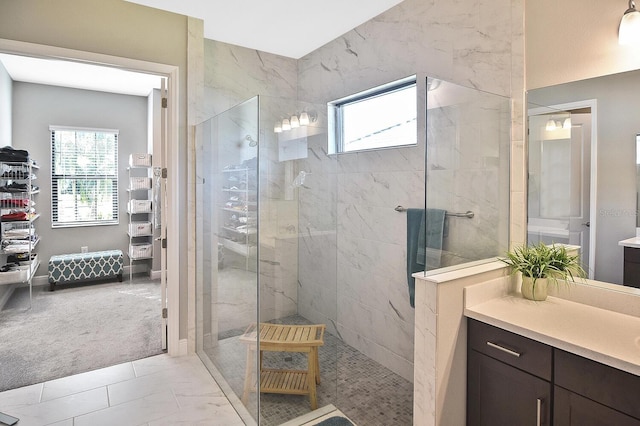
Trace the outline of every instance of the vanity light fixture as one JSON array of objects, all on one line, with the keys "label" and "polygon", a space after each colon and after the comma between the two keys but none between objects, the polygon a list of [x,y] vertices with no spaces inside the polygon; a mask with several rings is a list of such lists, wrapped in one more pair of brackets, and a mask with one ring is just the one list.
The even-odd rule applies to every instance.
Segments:
[{"label": "vanity light fixture", "polygon": [[634,0],[629,0],[629,8],[624,13],[619,26],[619,45],[625,45],[640,44],[640,12],[636,9]]},{"label": "vanity light fixture", "polygon": [[299,116],[295,114],[292,115],[288,118],[281,120],[276,121],[274,127],[274,133],[280,133],[288,131],[297,128],[307,126],[311,123],[316,122],[318,117],[316,112],[312,111],[303,111]]},{"label": "vanity light fixture", "polygon": [[562,128],[566,130],[567,129],[571,129],[571,118],[566,118],[563,123],[563,124]]}]

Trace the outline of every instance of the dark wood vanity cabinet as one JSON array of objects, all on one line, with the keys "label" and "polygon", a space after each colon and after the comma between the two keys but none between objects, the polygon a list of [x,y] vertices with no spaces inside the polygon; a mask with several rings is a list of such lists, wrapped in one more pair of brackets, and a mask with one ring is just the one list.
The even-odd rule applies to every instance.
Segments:
[{"label": "dark wood vanity cabinet", "polygon": [[552,373],[552,348],[546,345],[474,320],[469,320],[468,362],[467,369],[467,426],[518,425],[549,425],[551,417]]},{"label": "dark wood vanity cabinet", "polygon": [[467,404],[467,425],[531,425],[578,426],[640,426],[640,377],[558,349],[478,321],[469,318],[468,327]]},{"label": "dark wood vanity cabinet", "polygon": [[610,425],[623,426],[640,426],[640,377],[558,349],[554,349],[554,426],[606,426]]},{"label": "dark wood vanity cabinet", "polygon": [[624,246],[624,258],[623,281],[623,285],[633,287],[640,288],[640,248],[636,248]]}]

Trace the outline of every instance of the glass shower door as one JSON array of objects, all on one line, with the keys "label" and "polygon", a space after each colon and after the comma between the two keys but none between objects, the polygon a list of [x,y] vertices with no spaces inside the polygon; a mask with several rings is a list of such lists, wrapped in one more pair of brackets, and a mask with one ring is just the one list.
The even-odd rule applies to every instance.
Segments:
[{"label": "glass shower door", "polygon": [[258,418],[258,401],[255,391],[256,377],[255,358],[251,349],[256,347],[256,335],[246,333],[247,329],[257,323],[258,289],[257,261],[258,243],[258,122],[259,98],[255,97],[196,126],[196,259],[197,349],[200,356],[247,424],[256,423]]}]

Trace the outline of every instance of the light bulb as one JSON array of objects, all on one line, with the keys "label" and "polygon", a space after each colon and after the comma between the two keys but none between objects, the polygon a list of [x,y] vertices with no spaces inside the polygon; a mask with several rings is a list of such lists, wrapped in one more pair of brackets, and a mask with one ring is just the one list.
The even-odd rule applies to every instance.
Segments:
[{"label": "light bulb", "polygon": [[282,129],[283,131],[287,131],[291,130],[291,125],[288,119],[286,119],[286,118],[282,120]]},{"label": "light bulb", "polygon": [[545,127],[547,131],[552,131],[556,129],[556,124],[554,120],[553,119],[549,119],[546,124],[546,127]]},{"label": "light bulb", "polygon": [[279,121],[277,121],[274,126],[274,132],[277,133],[281,133],[283,129],[282,128],[282,123]]},{"label": "light bulb", "polygon": [[300,123],[298,118],[296,115],[292,115],[290,118],[290,122],[291,128],[296,128],[300,127]]},{"label": "light bulb", "polygon": [[299,122],[301,126],[305,126],[309,125],[309,117],[307,112],[303,112],[300,114],[299,121]]}]

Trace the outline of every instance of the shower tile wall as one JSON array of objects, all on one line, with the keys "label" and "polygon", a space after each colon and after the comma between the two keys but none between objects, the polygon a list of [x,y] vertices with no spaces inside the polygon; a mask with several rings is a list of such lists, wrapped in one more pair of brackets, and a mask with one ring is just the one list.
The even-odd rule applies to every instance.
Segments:
[{"label": "shower tile wall", "polygon": [[[401,149],[338,156],[336,173],[315,163],[325,161],[330,164],[337,160],[326,155],[326,140],[310,143],[309,162],[299,166],[324,171],[325,175],[312,175],[314,181],[337,185],[337,198],[321,197],[313,191],[299,193],[301,223],[299,313],[310,320],[327,322],[346,342],[409,380],[413,380],[413,310],[409,307],[405,273],[406,216],[392,210],[398,203],[406,207],[421,206],[424,193],[424,154],[419,147],[413,151]],[[522,0],[478,0],[463,3],[444,0],[405,0],[396,6],[304,57],[298,61],[298,98],[323,106],[329,101],[414,74],[421,73],[512,98],[515,105],[522,104],[522,61],[511,61],[522,49],[521,43],[512,46],[510,40],[522,32],[522,14],[513,12],[516,20],[512,22],[512,10],[521,10]],[[454,204],[464,211],[471,208],[463,201],[470,191],[493,192],[497,176],[475,174],[470,170],[455,188],[459,201]],[[337,233],[304,233],[304,223],[317,223],[318,216],[328,222],[335,221]],[[424,141],[424,122],[419,122],[419,141]],[[452,233],[454,238],[465,238],[467,229]],[[477,180],[476,186],[465,184],[471,179]],[[475,241],[469,241],[464,245],[474,248]],[[491,162],[492,152],[483,160]],[[500,211],[501,219],[506,219],[506,212]],[[337,259],[330,256],[337,249]],[[506,160],[509,152],[501,152]]]},{"label": "shower tile wall", "polygon": [[[260,236],[264,243],[260,248],[261,294],[261,320],[268,320],[297,313],[297,307],[297,239],[290,236],[297,234],[297,203],[291,200],[285,200],[286,176],[285,164],[278,161],[278,154],[276,136],[271,130],[276,118],[291,112],[291,104],[296,100],[297,66],[296,60],[225,43],[204,39],[205,66],[204,89],[205,117],[214,116],[256,95],[260,94],[260,135],[251,135],[260,139]],[[225,304],[224,300],[205,299],[212,302],[213,318],[218,310],[216,303]],[[237,139],[226,142],[247,143],[241,134],[231,136]],[[233,143],[230,149],[237,149]],[[196,154],[196,161],[201,158]]]}]

